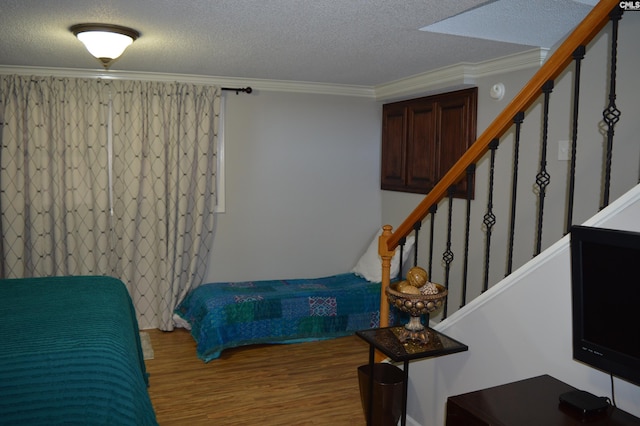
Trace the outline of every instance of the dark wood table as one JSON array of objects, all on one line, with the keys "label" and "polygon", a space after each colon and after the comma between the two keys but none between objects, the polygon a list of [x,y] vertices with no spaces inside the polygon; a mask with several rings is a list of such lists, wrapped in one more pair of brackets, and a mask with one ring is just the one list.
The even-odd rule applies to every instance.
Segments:
[{"label": "dark wood table", "polygon": [[369,412],[367,414],[367,424],[371,424],[373,408],[373,370],[376,348],[395,362],[404,362],[404,382],[403,395],[402,426],[406,426],[406,415],[409,361],[423,358],[436,357],[468,350],[468,346],[430,328],[425,329],[429,337],[427,344],[410,343],[403,343],[397,338],[403,327],[389,327],[357,331],[355,334],[370,344],[369,363],[371,367]]},{"label": "dark wood table", "polygon": [[640,425],[640,419],[612,406],[608,408],[605,412],[584,416],[575,409],[560,403],[559,398],[560,394],[577,389],[548,375],[543,375],[536,377],[460,395],[449,397],[447,403],[447,411],[446,426],[558,426],[585,425],[633,426]]}]

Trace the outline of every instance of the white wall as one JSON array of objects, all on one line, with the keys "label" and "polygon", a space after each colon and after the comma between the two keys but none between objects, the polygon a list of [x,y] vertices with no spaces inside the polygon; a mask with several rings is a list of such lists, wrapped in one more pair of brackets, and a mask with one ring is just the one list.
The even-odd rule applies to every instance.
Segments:
[{"label": "white wall", "polygon": [[382,225],[379,183],[380,155],[381,106],[370,98],[263,91],[259,90],[250,95],[227,93],[225,118],[226,194],[226,213],[218,214],[213,248],[210,254],[206,281],[300,278],[322,276],[349,271]]},{"label": "white wall", "polygon": [[[600,396],[611,396],[609,376],[572,359],[571,338],[571,302],[569,236],[567,236],[545,251],[526,267],[519,270],[448,319],[434,328],[468,345],[470,351],[411,363],[410,370],[408,413],[417,424],[428,426],[444,424],[447,397],[544,374],[549,374],[575,387]],[[584,224],[586,225],[640,231],[640,185]],[[640,417],[640,387],[615,378],[615,396],[618,407]]]}]

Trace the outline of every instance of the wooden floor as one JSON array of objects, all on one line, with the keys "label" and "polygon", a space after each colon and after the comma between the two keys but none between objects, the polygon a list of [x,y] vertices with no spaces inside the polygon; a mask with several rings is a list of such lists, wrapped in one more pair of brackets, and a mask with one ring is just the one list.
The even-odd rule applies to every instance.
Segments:
[{"label": "wooden floor", "polygon": [[172,332],[148,330],[156,358],[145,361],[150,377],[149,392],[160,426],[181,425],[193,426],[202,425],[344,425],[357,426],[366,424],[360,400],[356,367],[368,363],[368,344],[355,336],[299,344],[254,346],[225,350],[219,359],[206,363],[197,358],[194,340],[186,330],[178,329]]}]

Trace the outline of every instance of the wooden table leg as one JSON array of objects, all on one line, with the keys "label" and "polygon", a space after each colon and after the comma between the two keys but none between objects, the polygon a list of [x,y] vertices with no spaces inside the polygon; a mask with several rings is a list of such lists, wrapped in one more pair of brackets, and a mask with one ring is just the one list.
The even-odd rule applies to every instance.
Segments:
[{"label": "wooden table leg", "polygon": [[408,381],[409,375],[408,376],[409,360],[404,360],[404,366],[403,370],[404,374],[403,395],[403,401],[402,418],[401,425],[406,426],[407,408],[408,385]]}]

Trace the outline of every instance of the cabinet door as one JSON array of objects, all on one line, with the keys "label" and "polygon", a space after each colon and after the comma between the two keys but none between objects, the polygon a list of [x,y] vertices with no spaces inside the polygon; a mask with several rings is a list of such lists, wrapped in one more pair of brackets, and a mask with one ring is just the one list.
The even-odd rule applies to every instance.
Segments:
[{"label": "cabinet door", "polygon": [[478,418],[461,407],[459,407],[450,397],[447,402],[446,415],[446,426],[491,426],[491,423],[484,420]]},{"label": "cabinet door", "polygon": [[406,176],[405,172],[406,166],[406,120],[405,107],[401,105],[388,104],[383,106],[382,150],[381,155],[382,160],[381,169],[381,188],[388,190],[403,190],[406,184]]},{"label": "cabinet door", "polygon": [[[476,99],[475,92],[463,91],[456,95],[441,99],[438,103],[439,121],[438,119],[439,128],[438,132],[439,138],[438,144],[439,148],[439,169],[437,179],[439,181],[466,151],[475,139],[475,133]],[[467,182],[466,176],[456,184],[455,196],[465,197],[467,192]]]},{"label": "cabinet door", "polygon": [[437,137],[437,115],[434,102],[423,102],[412,105],[407,108],[407,164],[406,189],[421,192],[431,189],[437,183],[439,172],[437,162],[439,148]]}]

